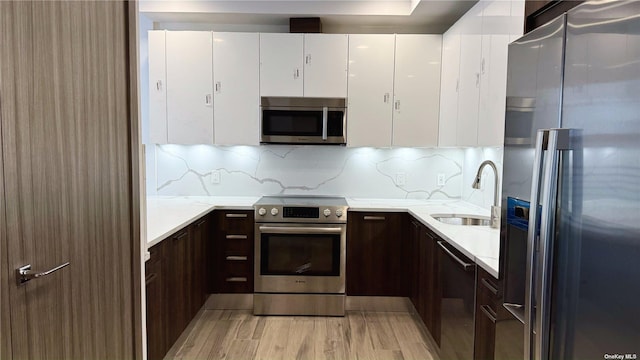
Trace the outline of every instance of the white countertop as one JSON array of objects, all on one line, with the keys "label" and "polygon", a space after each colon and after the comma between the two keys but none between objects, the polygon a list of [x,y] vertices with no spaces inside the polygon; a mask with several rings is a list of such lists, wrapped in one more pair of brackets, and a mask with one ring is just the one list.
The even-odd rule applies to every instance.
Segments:
[{"label": "white countertop", "polygon": [[212,196],[195,196],[175,197],[155,196],[147,198],[147,248],[151,247],[160,242],[172,234],[209,212],[215,209],[230,209],[253,210],[253,205],[260,197],[234,197]]},{"label": "white countertop", "polygon": [[[444,213],[467,214],[489,216],[489,211],[467,202],[456,200],[377,199],[369,199],[347,198],[350,211],[388,211],[408,212],[425,225],[492,275],[498,278],[499,254],[499,229],[492,229],[486,226],[464,226],[444,224],[432,218],[429,214]],[[147,197],[147,247],[151,247],[205,214],[215,209],[233,209],[252,210],[255,203],[260,197],[249,197],[192,196],[188,197]]]}]

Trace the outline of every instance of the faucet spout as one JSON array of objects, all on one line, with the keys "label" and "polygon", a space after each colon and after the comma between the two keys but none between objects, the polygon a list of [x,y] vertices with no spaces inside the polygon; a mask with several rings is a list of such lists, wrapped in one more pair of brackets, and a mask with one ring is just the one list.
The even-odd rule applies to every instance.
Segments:
[{"label": "faucet spout", "polygon": [[500,207],[498,206],[499,202],[498,185],[498,172],[495,163],[490,160],[486,160],[481,163],[478,169],[476,176],[472,184],[472,188],[476,189],[480,189],[480,184],[483,170],[488,164],[493,170],[495,178],[494,189],[494,202],[491,208],[491,228],[498,228],[500,223]]}]

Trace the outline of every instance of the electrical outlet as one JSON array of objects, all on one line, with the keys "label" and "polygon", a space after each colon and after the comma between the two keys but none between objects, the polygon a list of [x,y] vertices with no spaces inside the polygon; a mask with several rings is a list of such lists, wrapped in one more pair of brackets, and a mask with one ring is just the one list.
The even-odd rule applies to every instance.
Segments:
[{"label": "electrical outlet", "polygon": [[211,174],[211,178],[210,179],[212,184],[219,184],[220,182],[220,171],[218,170],[212,170]]},{"label": "electrical outlet", "polygon": [[444,173],[441,173],[437,174],[437,185],[440,186],[444,186],[445,184],[445,175]]},{"label": "electrical outlet", "polygon": [[401,186],[407,185],[406,184],[406,175],[407,174],[399,172],[401,173],[396,173],[396,185]]}]

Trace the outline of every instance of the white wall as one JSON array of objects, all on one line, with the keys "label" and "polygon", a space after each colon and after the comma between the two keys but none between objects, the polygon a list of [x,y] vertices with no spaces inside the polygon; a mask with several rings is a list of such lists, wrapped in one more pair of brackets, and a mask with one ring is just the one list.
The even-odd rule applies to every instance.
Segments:
[{"label": "white wall", "polygon": [[[481,180],[481,189],[473,189],[472,185],[479,167],[484,160],[490,160],[494,162],[498,171],[498,179],[499,183],[498,190],[498,194],[501,194],[503,155],[503,147],[488,147],[484,148],[470,148],[464,149],[464,163],[462,181],[462,199],[469,202],[482,207],[488,209],[493,205],[494,197],[494,190],[495,178],[493,172],[488,165],[483,170]],[[498,196],[500,202],[501,195]]]},{"label": "white wall", "polygon": [[[341,195],[353,197],[388,198],[461,199],[462,193],[464,151],[460,149],[428,149],[406,148],[389,149],[371,148],[348,148],[340,146],[295,146],[291,145],[247,146],[221,146],[199,145],[192,146],[176,145],[155,145],[155,161],[147,166],[156,168],[155,176],[147,180],[149,192],[159,195],[224,195],[228,196],[286,194]],[[444,186],[437,186],[437,176],[440,172],[445,174],[446,181]],[[212,171],[220,172],[220,184],[212,184]],[[405,186],[398,183],[398,174],[405,177]]]}]

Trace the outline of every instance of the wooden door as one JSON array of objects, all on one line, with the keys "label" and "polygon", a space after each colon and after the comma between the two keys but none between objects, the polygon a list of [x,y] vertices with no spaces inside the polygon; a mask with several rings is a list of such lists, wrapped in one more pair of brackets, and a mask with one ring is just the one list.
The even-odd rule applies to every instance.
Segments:
[{"label": "wooden door", "polygon": [[[43,2],[0,2],[0,123],[3,177],[0,187],[2,204],[0,235],[2,286],[2,354],[3,359],[74,359],[141,358],[141,272],[139,220],[137,99],[135,37],[136,6],[123,1],[103,2]],[[32,280],[20,286],[15,283],[15,269],[30,263],[35,271],[50,269],[65,262],[70,265],[48,276]]]},{"label": "wooden door", "polygon": [[169,326],[168,343],[173,344],[177,340],[191,319],[190,315],[191,287],[189,274],[190,266],[190,238],[188,228],[172,236],[167,247],[167,267],[168,287],[167,292],[169,312],[168,322]]}]

